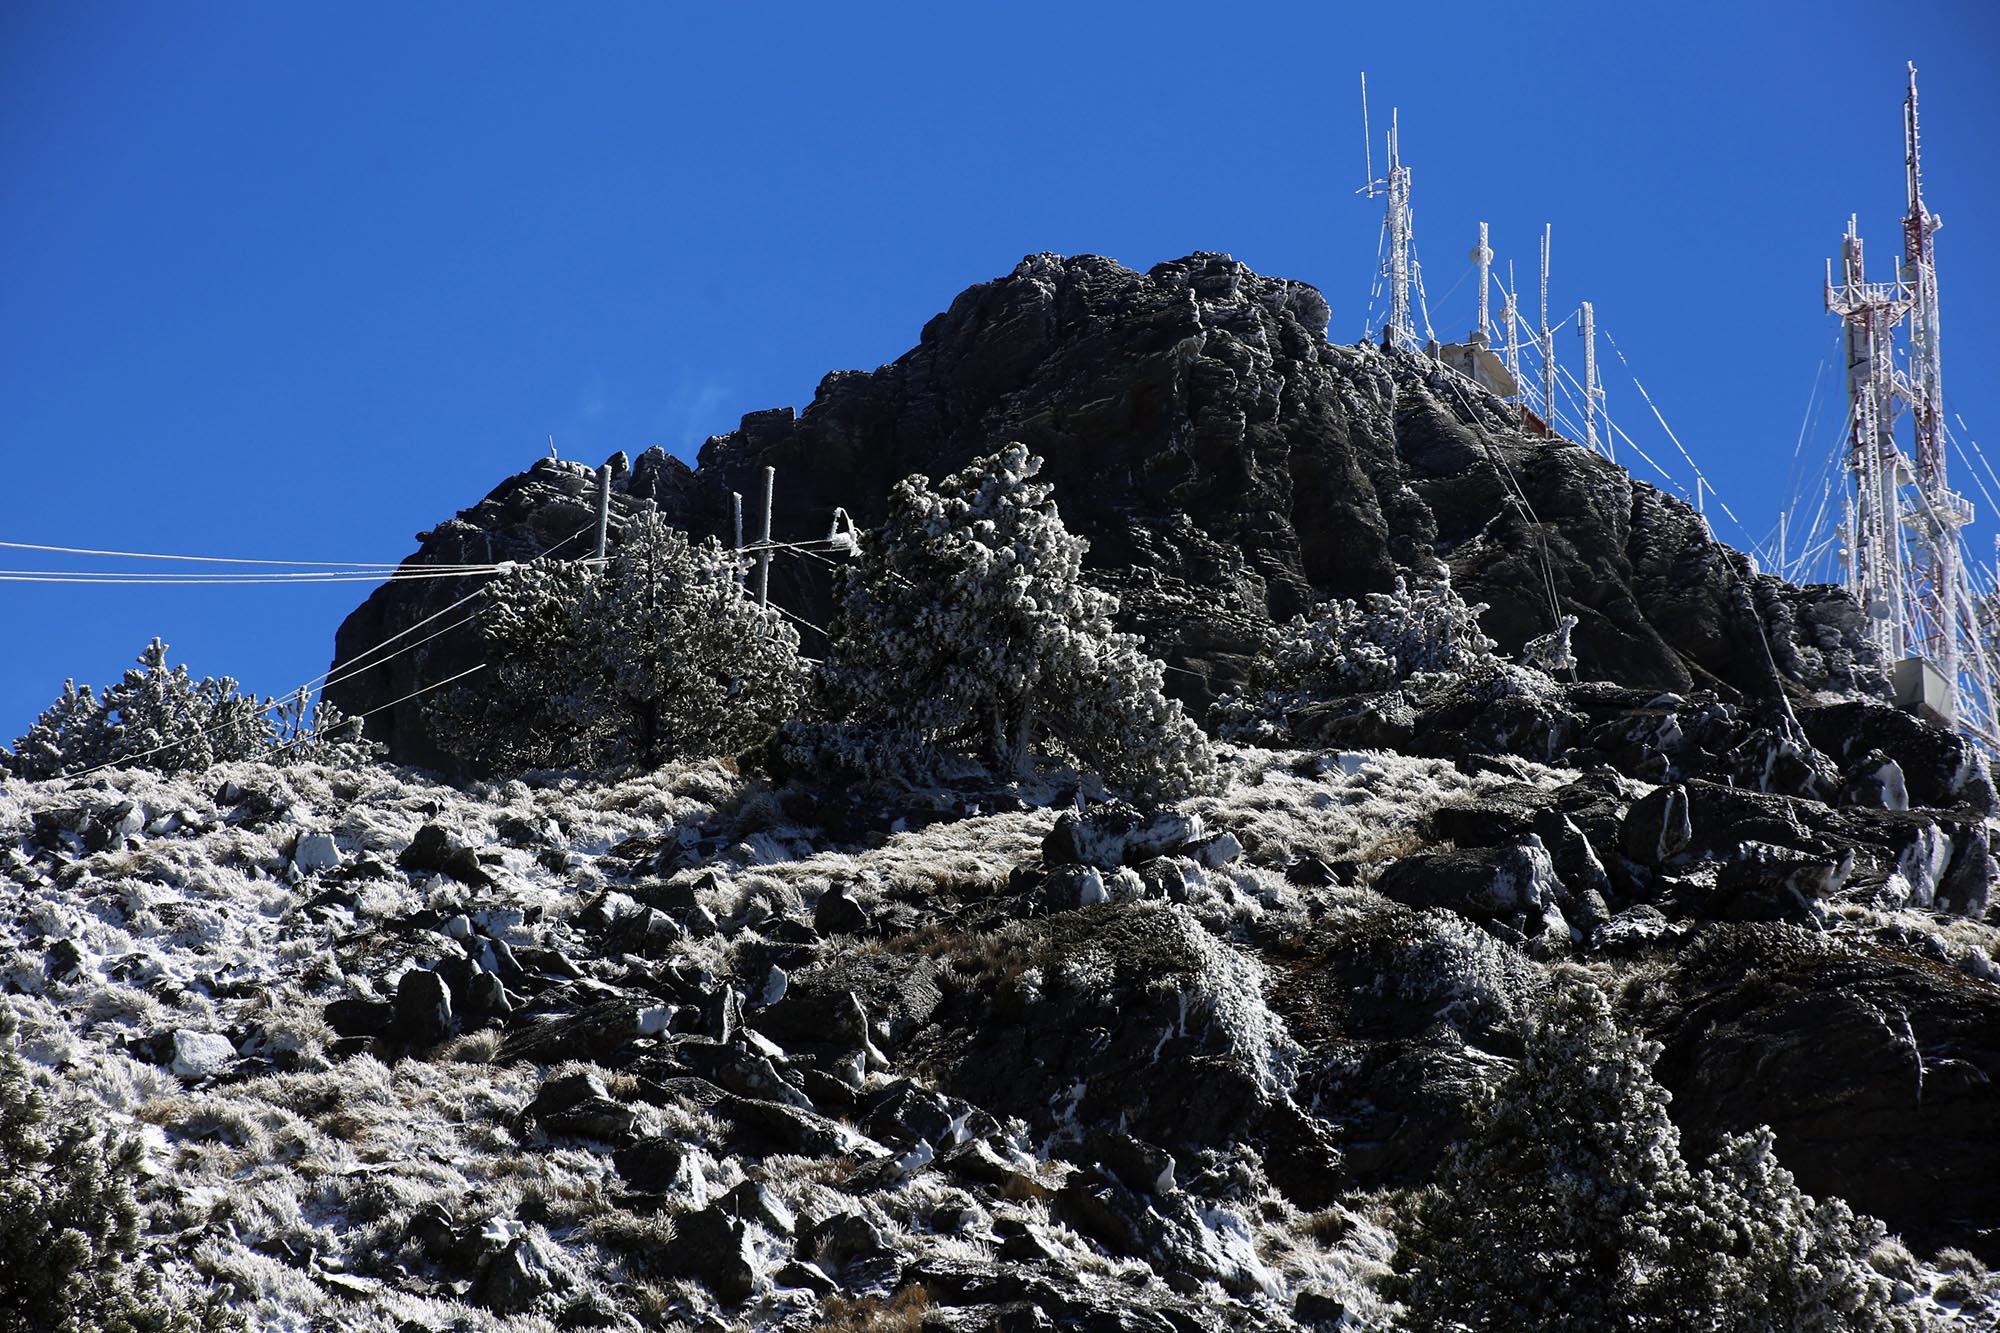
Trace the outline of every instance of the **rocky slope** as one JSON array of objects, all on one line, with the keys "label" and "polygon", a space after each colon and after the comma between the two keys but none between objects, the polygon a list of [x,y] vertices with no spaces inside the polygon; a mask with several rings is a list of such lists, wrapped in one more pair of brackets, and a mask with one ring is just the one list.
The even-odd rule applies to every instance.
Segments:
[{"label": "rocky slope", "polygon": [[1506,1073],[1554,963],[1581,961],[1616,995],[1625,1022],[1666,1042],[1658,1070],[1691,1146],[1764,1122],[1804,1186],[1880,1216],[1933,1264],[1884,1252],[1905,1301],[1947,1323],[1989,1327],[2000,1301],[1976,1257],[2000,1263],[2000,1158],[1991,1138],[2000,1047],[2000,939],[1970,885],[1989,827],[1977,808],[1892,810],[1501,758],[1419,758],[1386,752],[1229,750],[1227,790],[1152,819],[1100,804],[1078,819],[1062,785],[910,792],[900,803],[746,779],[710,763],[602,784],[563,776],[458,788],[396,768],[232,765],[189,779],[113,770],[84,781],[0,785],[0,980],[44,1076],[148,1136],[150,1234],[165,1269],[217,1286],[259,1328],[713,1327],[1160,1330],[1386,1326],[1380,1283],[1394,1247],[1380,1192],[1427,1181],[1464,1127],[1465,1100]]},{"label": "rocky slope", "polygon": [[[655,448],[618,467],[617,508],[649,500],[690,531],[727,537],[734,491],[755,516],[764,466],[778,469],[774,535],[783,542],[825,537],[836,506],[864,525],[880,518],[889,488],[911,472],[940,477],[1014,439],[1042,454],[1067,526],[1091,538],[1091,574],[1122,597],[1126,626],[1144,634],[1185,698],[1203,704],[1234,680],[1263,631],[1321,598],[1388,589],[1398,572],[1449,569],[1468,599],[1489,603],[1485,629],[1510,651],[1573,613],[1579,676],[1651,691],[1712,689],[1728,701],[1878,688],[1847,598],[1753,574],[1744,557],[1713,541],[1693,510],[1571,443],[1522,433],[1510,407],[1424,359],[1326,342],[1326,302],[1308,285],[1259,276],[1226,256],[1201,253],[1139,274],[1101,257],[1030,256],[1007,277],[968,289],[925,327],[918,345],[888,367],[827,375],[807,409],[761,411],[705,445],[693,471]],[[423,537],[413,565],[579,553],[593,519],[595,483],[589,469],[545,461]],[[350,714],[374,710],[478,660],[466,630],[331,687],[328,695]],[[336,669],[467,591],[448,580],[385,585],[347,620],[336,639]],[[773,567],[774,597],[810,622],[826,623],[827,567],[795,557]],[[415,702],[373,718],[372,731],[405,762],[442,764]]]}]

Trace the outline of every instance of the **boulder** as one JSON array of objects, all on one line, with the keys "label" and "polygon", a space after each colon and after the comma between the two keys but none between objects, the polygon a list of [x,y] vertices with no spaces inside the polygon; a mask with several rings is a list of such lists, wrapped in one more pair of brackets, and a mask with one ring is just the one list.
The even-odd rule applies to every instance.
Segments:
[{"label": "boulder", "polygon": [[702,1283],[724,1304],[733,1305],[748,1300],[759,1288],[759,1270],[748,1226],[744,1221],[714,1205],[676,1218],[674,1233],[660,1259],[668,1270]]},{"label": "boulder", "polygon": [[197,1082],[213,1077],[227,1069],[239,1057],[235,1046],[227,1037],[214,1033],[177,1029],[172,1035],[172,1048],[169,1066],[172,1072],[183,1080]]},{"label": "boulder", "polygon": [[446,982],[436,971],[416,967],[404,974],[397,986],[394,1002],[394,1016],[388,1035],[411,1046],[426,1046],[435,1044],[451,1034],[455,1026],[453,996]]},{"label": "boulder", "polygon": [[1873,752],[1893,761],[1902,773],[1909,804],[1934,808],[1967,807],[1982,816],[1997,812],[1993,781],[1976,747],[1966,738],[1897,709],[1859,701],[1798,710],[1799,721],[1813,744],[1850,771]]},{"label": "boulder", "polygon": [[341,863],[340,853],[332,835],[322,832],[303,834],[298,840],[293,855],[293,863],[301,873],[318,873],[337,869]]},{"label": "boulder", "polygon": [[1099,804],[1082,813],[1063,813],[1042,842],[1043,860],[1050,867],[1076,865],[1112,870],[1166,854],[1201,837],[1200,820],[1178,811],[1143,812],[1122,800]]},{"label": "boulder", "polygon": [[1548,852],[1537,835],[1530,833],[1523,843],[1509,847],[1418,853],[1398,859],[1383,870],[1375,882],[1375,889],[1390,899],[1416,907],[1444,907],[1473,917],[1493,917],[1540,910],[1559,901],[1564,892]]},{"label": "boulder", "polygon": [[412,841],[397,858],[397,866],[405,871],[441,873],[470,886],[487,887],[494,883],[480,862],[474,849],[437,823],[427,823],[420,828]]},{"label": "boulder", "polygon": [[855,934],[867,931],[873,924],[867,909],[853,899],[848,884],[837,882],[820,895],[814,910],[813,929],[821,935]]},{"label": "boulder", "polygon": [[1620,829],[1619,845],[1625,856],[1642,866],[1655,867],[1672,863],[1687,853],[1694,840],[1694,828],[1686,789],[1677,785],[1659,787],[1631,806]]}]

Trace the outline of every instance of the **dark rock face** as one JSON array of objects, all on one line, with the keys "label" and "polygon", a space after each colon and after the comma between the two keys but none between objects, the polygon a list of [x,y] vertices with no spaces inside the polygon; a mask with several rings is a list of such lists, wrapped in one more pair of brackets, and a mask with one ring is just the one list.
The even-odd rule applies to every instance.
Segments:
[{"label": "dark rock face", "polygon": [[1724,1133],[1766,1122],[1776,1130],[1784,1162],[1809,1193],[1841,1195],[1858,1209],[1881,1218],[1916,1247],[1961,1244],[1991,1262],[2000,1257],[2000,1229],[1994,1229],[1992,1201],[2000,1189],[2000,1156],[1993,1149],[1991,1128],[2000,1112],[2000,1092],[1988,1074],[2000,1061],[2000,987],[1908,953],[1882,948],[1861,949],[1785,926],[1721,927],[1681,954],[1676,971],[1678,1002],[1662,1025],[1667,1048],[1655,1072],[1674,1093],[1673,1114],[1699,1149]]},{"label": "dark rock face", "polygon": [[[654,448],[614,479],[614,521],[648,500],[691,532],[727,537],[733,492],[757,496],[763,467],[777,467],[777,539],[822,538],[838,505],[864,526],[880,519],[893,484],[913,472],[938,477],[1015,439],[1042,455],[1067,525],[1091,538],[1091,576],[1121,596],[1124,621],[1175,667],[1172,686],[1199,706],[1233,683],[1263,630],[1326,597],[1385,590],[1400,572],[1435,573],[1446,564],[1465,596],[1491,604],[1483,625],[1510,652],[1554,623],[1545,586],[1579,622],[1573,638],[1582,676],[1651,691],[1708,687],[1729,698],[1770,699],[1785,690],[1880,689],[1853,603],[1831,588],[1798,589],[1750,572],[1747,560],[1713,541],[1696,513],[1580,447],[1521,435],[1505,405],[1426,360],[1325,341],[1328,306],[1308,285],[1259,276],[1224,255],[1198,254],[1138,274],[1102,257],[1029,256],[1009,276],[968,289],[926,326],[916,348],[878,371],[828,374],[809,407],[752,413],[735,432],[708,440],[693,471]],[[422,538],[410,565],[587,554],[597,480],[583,465],[544,460]],[[349,713],[370,711],[476,661],[469,630],[459,629],[371,669],[362,654],[470,591],[456,580],[420,580],[380,588],[338,631],[335,668],[362,667],[328,692]],[[427,733],[420,705],[407,703],[368,718],[368,731],[404,762],[449,766]],[[827,571],[815,562],[777,562],[772,594],[813,623],[826,623]]]}]

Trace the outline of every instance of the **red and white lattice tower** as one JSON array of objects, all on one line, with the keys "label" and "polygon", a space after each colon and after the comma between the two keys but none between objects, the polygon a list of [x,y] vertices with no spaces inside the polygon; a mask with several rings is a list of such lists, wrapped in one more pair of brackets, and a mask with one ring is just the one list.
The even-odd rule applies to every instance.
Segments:
[{"label": "red and white lattice tower", "polygon": [[[1827,308],[1843,320],[1848,396],[1847,466],[1851,485],[1843,537],[1846,585],[1868,615],[1869,631],[1902,705],[1966,731],[1991,746],[1995,740],[1991,674],[1967,582],[1961,530],[1973,519],[1973,509],[1949,487],[1939,351],[1939,309],[1934,237],[1941,224],[1923,201],[1916,77],[1911,64],[1904,114],[1907,197],[1902,265],[1894,282],[1868,282],[1857,221],[1851,218],[1843,240],[1840,281],[1836,283],[1829,261],[1825,292]],[[1898,365],[1897,329],[1907,324],[1907,370]],[[1908,451],[1899,444],[1895,427],[1904,416],[1910,420]]]}]

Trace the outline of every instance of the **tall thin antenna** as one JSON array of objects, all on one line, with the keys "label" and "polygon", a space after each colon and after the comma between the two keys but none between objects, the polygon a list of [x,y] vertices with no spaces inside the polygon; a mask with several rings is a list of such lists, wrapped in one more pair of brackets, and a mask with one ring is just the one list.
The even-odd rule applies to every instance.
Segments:
[{"label": "tall thin antenna", "polygon": [[[1387,133],[1385,172],[1380,178],[1373,175],[1372,156],[1368,158],[1369,179],[1359,192],[1369,198],[1386,196],[1384,224],[1385,246],[1382,274],[1390,290],[1389,320],[1384,331],[1385,344],[1411,350],[1421,345],[1414,328],[1413,296],[1417,283],[1411,220],[1411,171],[1400,162],[1399,110],[1392,107],[1390,128]],[[1366,135],[1365,73],[1363,77],[1364,131]]]},{"label": "tall thin antenna", "polygon": [[1372,167],[1372,133],[1369,122],[1369,112],[1365,69],[1360,74],[1361,110],[1363,115],[1365,179],[1364,190],[1372,191],[1375,178]]},{"label": "tall thin antenna", "polygon": [[1549,286],[1552,240],[1552,224],[1546,223],[1540,249],[1540,335],[1543,377],[1543,412],[1545,423],[1553,434],[1555,416],[1556,361],[1553,338],[1549,323]]},{"label": "tall thin antenna", "polygon": [[1909,387],[1917,486],[1922,500],[1919,531],[1924,535],[1926,586],[1920,589],[1919,609],[1928,654],[1948,681],[1956,681],[1958,669],[1957,587],[1962,563],[1958,529],[1972,521],[1972,507],[1949,489],[1942,417],[1939,302],[1933,238],[1941,224],[1923,202],[1916,69],[1910,62],[1905,112],[1908,211],[1904,220],[1903,281],[1909,293],[1910,374]]},{"label": "tall thin antenna", "polygon": [[[1580,303],[1580,335],[1584,342],[1584,402],[1586,447],[1597,451],[1600,447],[1597,426],[1597,414],[1604,395],[1599,380],[1596,358],[1594,308],[1590,301]],[[1608,431],[1601,450],[1608,459],[1614,457]]]},{"label": "tall thin antenna", "polygon": [[757,599],[760,609],[768,607],[769,579],[773,525],[773,511],[775,470],[774,466],[765,466],[763,474],[763,509],[762,532],[758,564]]},{"label": "tall thin antenna", "polygon": [[[1843,240],[1839,282],[1828,262],[1825,291],[1827,309],[1841,318],[1847,362],[1848,432],[1846,465],[1852,482],[1843,537],[1846,585],[1866,612],[1869,636],[1887,668],[1898,704],[1965,731],[1990,750],[2000,745],[1996,724],[1992,663],[1980,638],[1982,614],[1967,583],[1962,529],[1973,520],[1973,508],[1949,486],[1942,412],[1939,304],[1934,239],[1941,222],[1924,204],[1916,69],[1910,64],[1904,110],[1906,190],[1902,262],[1893,282],[1868,282],[1857,221],[1851,216]],[[1896,417],[1903,408],[1911,418],[1910,451],[1905,454],[1896,437]],[[1907,320],[1908,370],[1897,364],[1896,331]]]},{"label": "tall thin antenna", "polygon": [[600,466],[597,473],[598,486],[596,516],[596,557],[600,562],[607,557],[609,512],[612,483],[612,467],[608,462]]},{"label": "tall thin antenna", "polygon": [[1508,264],[1507,288],[1503,305],[1502,318],[1506,336],[1505,363],[1509,378],[1516,387],[1515,398],[1521,397],[1520,384],[1519,341],[1518,332],[1519,318],[1516,283],[1511,258]]}]

